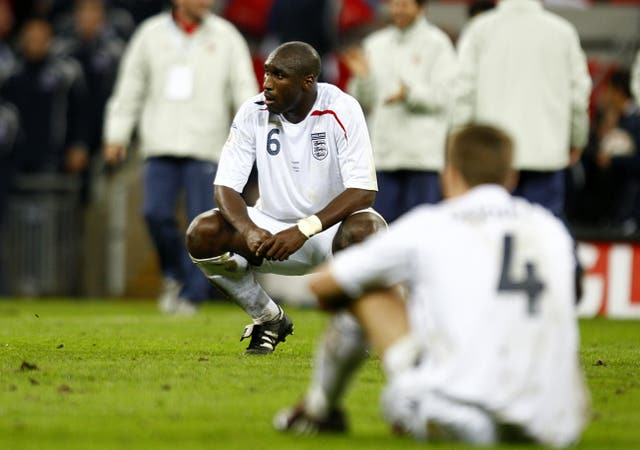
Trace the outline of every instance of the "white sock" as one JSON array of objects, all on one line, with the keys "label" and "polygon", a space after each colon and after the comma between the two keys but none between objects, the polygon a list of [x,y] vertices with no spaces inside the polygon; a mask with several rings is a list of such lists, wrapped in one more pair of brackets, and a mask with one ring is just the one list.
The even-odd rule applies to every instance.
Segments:
[{"label": "white sock", "polygon": [[326,395],[320,386],[314,386],[309,389],[304,400],[304,411],[310,416],[316,419],[322,419],[328,416],[329,410],[329,403]]},{"label": "white sock", "polygon": [[305,407],[308,413],[316,417],[323,417],[334,407],[338,404],[354,372],[367,355],[366,340],[358,323],[350,314],[343,312],[334,316],[316,352],[311,385],[305,398]]},{"label": "white sock", "polygon": [[252,318],[254,323],[258,324],[279,318],[281,314],[281,309],[268,295],[256,280],[254,274],[245,258],[239,255],[228,252],[222,255],[211,258],[199,259],[191,257],[192,260],[212,283],[222,291],[233,301],[246,311]]},{"label": "white sock", "polygon": [[274,301],[270,301],[265,307],[262,313],[259,317],[253,319],[255,324],[260,324],[266,322],[272,321],[281,318],[284,313],[282,309]]},{"label": "white sock", "polygon": [[255,279],[253,271],[249,271],[239,278],[229,278],[219,275],[208,277],[211,282],[219,288],[252,317],[254,323],[258,324],[278,318],[281,314],[281,310],[277,304],[273,301]]}]

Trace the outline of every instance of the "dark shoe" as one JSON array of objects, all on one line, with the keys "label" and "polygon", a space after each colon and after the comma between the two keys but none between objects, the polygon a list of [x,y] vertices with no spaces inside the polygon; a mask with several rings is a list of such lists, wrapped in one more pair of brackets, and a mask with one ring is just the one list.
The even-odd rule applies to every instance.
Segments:
[{"label": "dark shoe", "polygon": [[303,402],[293,407],[285,409],[276,414],[273,420],[273,425],[276,430],[303,435],[311,435],[319,433],[343,433],[347,431],[347,425],[344,414],[341,409],[335,408],[331,410],[327,417],[320,419],[312,417],[305,411]]},{"label": "dark shoe", "polygon": [[278,343],[285,341],[287,335],[293,334],[293,322],[284,311],[280,308],[281,313],[280,318],[272,321],[266,322],[262,324],[251,324],[247,325],[240,340],[251,337],[251,340],[244,354],[269,354],[273,352]]}]

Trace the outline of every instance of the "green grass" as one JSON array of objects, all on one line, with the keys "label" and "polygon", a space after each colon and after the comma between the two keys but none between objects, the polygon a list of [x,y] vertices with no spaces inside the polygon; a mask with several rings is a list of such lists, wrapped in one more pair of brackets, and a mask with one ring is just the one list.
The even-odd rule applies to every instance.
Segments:
[{"label": "green grass", "polygon": [[[312,310],[288,308],[297,332],[268,357],[242,357],[245,342],[237,342],[248,317],[236,307],[226,303],[209,304],[193,319],[161,316],[152,302],[21,300],[0,299],[0,449],[190,449],[407,449],[424,447],[410,439],[392,437],[380,417],[378,398],[383,382],[378,359],[372,358],[359,373],[345,401],[352,427],[347,436],[301,438],[275,432],[270,425],[274,412],[298,400],[308,383],[313,348],[327,318]],[[640,322],[589,320],[581,323],[583,345],[582,356],[593,398],[593,419],[578,448],[629,449],[640,448]],[[439,448],[462,448],[458,446],[435,445]],[[25,362],[38,368],[27,369]]]}]

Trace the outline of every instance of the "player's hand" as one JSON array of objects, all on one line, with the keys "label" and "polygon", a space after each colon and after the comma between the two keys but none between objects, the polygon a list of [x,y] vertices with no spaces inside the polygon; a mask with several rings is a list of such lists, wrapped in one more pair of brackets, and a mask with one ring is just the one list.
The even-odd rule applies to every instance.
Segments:
[{"label": "player's hand", "polygon": [[258,252],[258,250],[265,241],[272,237],[272,234],[268,231],[264,229],[260,228],[256,226],[251,228],[243,234],[248,247],[251,252],[257,256],[262,256]]},{"label": "player's hand", "polygon": [[127,154],[127,148],[125,145],[117,144],[106,144],[103,149],[103,155],[104,159],[108,164],[113,165],[122,162],[126,158]]},{"label": "player's hand", "polygon": [[288,259],[290,255],[296,252],[306,242],[307,238],[304,234],[302,234],[297,226],[293,226],[277,233],[270,238],[263,242],[256,252],[256,256],[263,256],[268,260],[273,260],[282,261]]}]

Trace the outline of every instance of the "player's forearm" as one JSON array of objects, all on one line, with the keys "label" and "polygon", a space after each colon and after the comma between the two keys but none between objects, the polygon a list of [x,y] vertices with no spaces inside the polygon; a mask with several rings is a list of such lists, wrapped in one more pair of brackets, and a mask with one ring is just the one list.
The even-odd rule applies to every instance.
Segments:
[{"label": "player's forearm", "polygon": [[354,212],[368,208],[372,206],[375,199],[376,192],[364,189],[348,188],[336,197],[322,210],[315,214],[320,220],[325,230],[344,219]]},{"label": "player's forearm", "polygon": [[215,185],[214,194],[216,203],[221,213],[228,223],[232,225],[237,231],[243,235],[251,228],[256,226],[248,216],[246,203],[240,194],[231,188],[219,185]]}]

